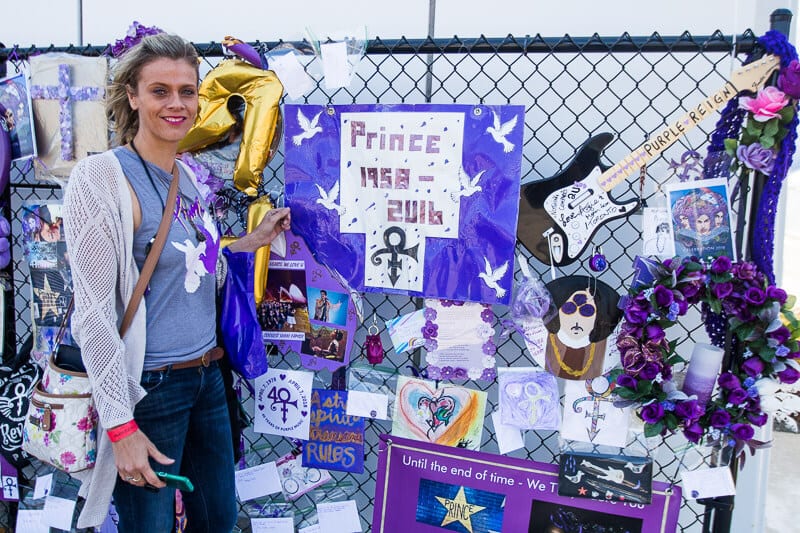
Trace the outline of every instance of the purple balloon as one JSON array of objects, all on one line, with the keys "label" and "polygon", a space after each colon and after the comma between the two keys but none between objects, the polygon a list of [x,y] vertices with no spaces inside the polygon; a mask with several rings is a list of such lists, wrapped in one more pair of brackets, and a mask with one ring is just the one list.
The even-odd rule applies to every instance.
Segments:
[{"label": "purple balloon", "polygon": [[6,108],[0,103],[0,196],[4,193],[10,179],[10,171],[12,158],[10,137],[5,121]]},{"label": "purple balloon", "polygon": [[9,265],[11,258],[11,254],[9,240],[5,237],[0,237],[0,269],[5,269]]},{"label": "purple balloon", "polygon": [[8,220],[4,216],[0,215],[0,237],[8,237],[11,232],[11,228]]}]

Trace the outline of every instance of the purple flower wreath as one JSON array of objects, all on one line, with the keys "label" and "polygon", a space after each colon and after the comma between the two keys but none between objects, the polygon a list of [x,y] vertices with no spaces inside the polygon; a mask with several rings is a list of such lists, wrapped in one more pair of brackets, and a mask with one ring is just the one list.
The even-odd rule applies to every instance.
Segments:
[{"label": "purple flower wreath", "polygon": [[[728,257],[720,256],[707,265],[693,258],[667,260],[655,268],[655,282],[632,291],[626,302],[623,321],[617,341],[623,369],[617,371],[617,393],[622,399],[640,404],[638,413],[645,423],[645,436],[663,435],[680,429],[689,441],[696,443],[707,438],[710,443],[733,446],[738,457],[747,445],[753,450],[767,445],[753,439],[755,426],[763,426],[768,416],[762,411],[758,389],[759,380],[778,380],[783,383],[794,383],[800,376],[796,359],[800,358],[800,346],[796,339],[800,334],[800,326],[790,310],[795,301],[781,289],[768,283],[767,277],[750,262],[733,263]],[[744,355],[730,371],[723,372],[718,379],[719,391],[705,407],[679,390],[672,381],[672,366],[684,361],[675,351],[676,342],[666,340],[665,329],[674,326],[690,305],[705,303],[713,312],[727,317],[727,324]]]}]

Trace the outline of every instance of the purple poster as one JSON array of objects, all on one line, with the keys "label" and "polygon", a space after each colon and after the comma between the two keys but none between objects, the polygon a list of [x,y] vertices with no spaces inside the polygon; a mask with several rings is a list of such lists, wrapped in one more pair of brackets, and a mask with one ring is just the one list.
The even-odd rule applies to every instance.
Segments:
[{"label": "purple poster", "polygon": [[309,440],[303,445],[302,466],[358,473],[362,473],[364,469],[364,443],[365,421],[362,417],[346,415],[347,391],[335,390],[313,389],[310,414],[311,418]]},{"label": "purple poster", "polygon": [[513,279],[525,107],[427,104],[365,105],[286,105],[286,170],[285,174],[287,205],[291,207],[293,228],[305,238],[314,256],[322,263],[336,270],[353,290],[390,293],[493,304],[509,304]]},{"label": "purple poster", "polygon": [[6,460],[4,456],[0,455],[0,500],[7,501],[19,501],[18,478],[18,470]]},{"label": "purple poster", "polygon": [[[357,322],[355,303],[351,294],[332,275],[330,271],[315,260],[303,239],[291,231],[286,231],[286,257],[280,256],[272,249],[270,259],[270,267],[267,284],[267,295],[258,310],[265,340],[276,344],[282,354],[292,350],[299,353],[304,367],[314,370],[325,369],[332,371],[348,364]],[[276,312],[270,306],[274,299],[281,308]]]},{"label": "purple poster", "polygon": [[554,465],[409,440],[382,434],[380,446],[373,521],[373,532],[413,531],[417,533],[451,531],[521,533],[549,533],[555,531],[595,531],[607,533],[672,533],[676,531],[681,501],[680,488],[654,481],[651,505],[573,498],[558,495],[558,466]]}]

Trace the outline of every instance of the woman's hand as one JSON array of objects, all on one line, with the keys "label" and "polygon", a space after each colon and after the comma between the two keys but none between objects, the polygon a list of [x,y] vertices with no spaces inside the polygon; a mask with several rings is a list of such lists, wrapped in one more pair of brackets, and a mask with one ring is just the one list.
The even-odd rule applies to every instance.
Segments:
[{"label": "woman's hand", "polygon": [[289,207],[270,209],[256,228],[252,231],[239,238],[227,247],[231,252],[253,252],[260,248],[269,244],[279,235],[285,230],[289,229],[291,224],[291,215]]},{"label": "woman's hand", "polygon": [[174,460],[162,454],[140,429],[130,435],[116,442],[112,442],[112,447],[117,469],[122,480],[133,485],[141,487],[148,485],[158,488],[162,488],[166,486],[156,475],[150,465],[149,456],[161,464],[168,465],[174,463]]}]

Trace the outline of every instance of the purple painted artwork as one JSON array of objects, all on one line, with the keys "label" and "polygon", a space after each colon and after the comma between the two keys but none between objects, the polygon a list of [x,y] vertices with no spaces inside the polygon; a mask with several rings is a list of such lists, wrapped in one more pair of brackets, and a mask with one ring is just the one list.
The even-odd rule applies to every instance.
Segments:
[{"label": "purple painted artwork", "polygon": [[286,167],[285,177],[287,205],[291,207],[293,227],[307,242],[315,258],[338,272],[352,290],[467,301],[509,304],[512,283],[518,211],[524,117],[523,106],[486,106],[427,104],[367,105],[285,105]]},{"label": "purple painted artwork", "polygon": [[499,368],[499,407],[502,423],[525,430],[558,430],[561,424],[560,409],[560,397],[556,378],[550,373],[536,370],[532,368]]},{"label": "purple painted artwork", "polygon": [[331,470],[360,473],[364,472],[364,443],[365,421],[363,417],[346,415],[347,391],[335,390],[313,389],[311,401],[311,421],[309,439],[303,446],[302,466],[308,468],[321,468]]},{"label": "purple painted artwork", "polygon": [[558,466],[526,460],[415,441],[382,434],[379,452],[372,531],[376,533],[395,531],[433,532],[445,530],[460,531],[495,531],[545,533],[556,531],[588,531],[608,533],[626,531],[630,533],[675,532],[682,498],[680,489],[658,481],[652,483],[652,503],[648,505],[624,502],[615,502],[565,497],[558,494]]},{"label": "purple painted artwork", "polygon": [[[302,365],[313,370],[326,369],[332,371],[348,364],[354,336],[358,321],[353,297],[326,267],[317,262],[303,239],[292,231],[286,231],[286,257],[281,257],[272,249],[265,298],[259,309],[259,315],[265,339],[275,343],[282,354],[292,350],[299,353]],[[272,275],[280,272],[279,279]]]}]

